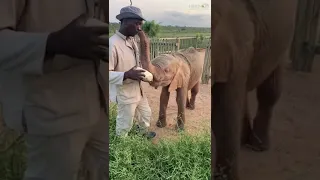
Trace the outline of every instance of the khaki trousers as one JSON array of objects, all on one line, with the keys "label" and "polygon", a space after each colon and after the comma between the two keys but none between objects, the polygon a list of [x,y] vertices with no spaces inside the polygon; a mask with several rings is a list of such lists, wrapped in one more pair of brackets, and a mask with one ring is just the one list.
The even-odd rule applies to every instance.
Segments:
[{"label": "khaki trousers", "polygon": [[107,180],[108,170],[108,129],[107,124],[108,118],[104,110],[101,110],[101,119],[95,126],[55,136],[42,136],[26,134],[27,154],[27,168],[24,175],[24,180],[79,180],[78,174],[80,166],[81,160],[86,171],[85,178],[79,178],[82,180]]},{"label": "khaki trousers", "polygon": [[151,126],[150,125],[151,117],[152,112],[147,99],[144,95],[140,101],[136,103],[126,104],[119,104],[117,105],[118,113],[117,111],[116,128],[116,135],[121,136],[127,136],[129,131],[132,129],[133,124],[134,120],[136,120],[142,129],[146,129]]}]

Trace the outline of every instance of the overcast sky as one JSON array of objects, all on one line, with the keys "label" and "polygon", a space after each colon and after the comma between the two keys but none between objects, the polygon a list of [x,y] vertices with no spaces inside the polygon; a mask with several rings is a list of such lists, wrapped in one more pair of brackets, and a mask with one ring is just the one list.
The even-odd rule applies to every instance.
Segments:
[{"label": "overcast sky", "polygon": [[[132,0],[132,5],[140,8],[145,19],[149,21],[154,20],[158,23],[165,25],[191,26],[196,27],[211,27],[211,0]],[[114,17],[119,14],[122,7],[130,5],[130,0],[110,0],[109,3],[109,22],[120,22]]]}]

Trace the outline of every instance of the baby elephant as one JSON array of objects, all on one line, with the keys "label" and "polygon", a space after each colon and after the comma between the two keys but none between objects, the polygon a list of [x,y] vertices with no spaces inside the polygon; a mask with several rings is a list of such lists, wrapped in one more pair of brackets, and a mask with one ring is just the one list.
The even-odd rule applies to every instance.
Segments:
[{"label": "baby elephant", "polygon": [[[162,91],[160,97],[160,101],[159,118],[157,122],[158,127],[166,127],[166,111],[170,95],[172,91],[176,90],[177,93],[176,100],[178,106],[178,110],[177,121],[176,129],[180,130],[184,130],[185,118],[185,106],[188,108],[193,110],[195,108],[195,104],[196,96],[199,91],[199,87],[203,68],[205,53],[205,49],[196,49],[192,47],[187,49],[169,54],[163,54],[158,56],[150,61],[150,46],[149,41],[144,32],[140,31],[138,34],[140,38],[141,60],[142,67],[152,73],[153,77],[153,81],[149,84],[156,88],[162,85]],[[191,97],[189,101],[188,94],[189,89],[191,92]]]}]

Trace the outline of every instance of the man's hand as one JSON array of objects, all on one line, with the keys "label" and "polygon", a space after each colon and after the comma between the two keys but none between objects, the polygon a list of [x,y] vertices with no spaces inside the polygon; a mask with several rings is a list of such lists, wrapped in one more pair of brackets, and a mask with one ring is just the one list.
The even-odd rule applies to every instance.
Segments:
[{"label": "man's hand", "polygon": [[85,27],[84,25],[87,19],[87,17],[83,14],[74,20],[69,24],[62,29],[58,31],[52,33],[48,36],[47,45],[47,53],[52,55],[57,54],[62,54],[77,58],[83,59],[98,60],[107,58],[109,52],[106,50],[109,46],[108,40],[100,37],[102,35],[106,35],[109,31],[108,27],[103,27],[99,26],[95,27]]},{"label": "man's hand", "polygon": [[124,80],[129,78],[129,79],[141,81],[145,76],[143,73],[145,71],[141,69],[138,70],[134,68],[136,67],[134,67],[124,73]]}]

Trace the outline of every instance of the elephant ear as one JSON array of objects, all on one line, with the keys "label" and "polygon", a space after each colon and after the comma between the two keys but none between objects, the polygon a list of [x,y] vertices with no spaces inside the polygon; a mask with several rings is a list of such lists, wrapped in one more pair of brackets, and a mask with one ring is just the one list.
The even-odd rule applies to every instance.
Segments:
[{"label": "elephant ear", "polygon": [[183,68],[181,61],[180,64],[175,75],[174,76],[174,77],[169,86],[168,91],[171,92],[179,88],[183,88],[182,87],[186,86],[186,82],[188,75],[188,74],[184,73],[187,71],[184,69]]}]

